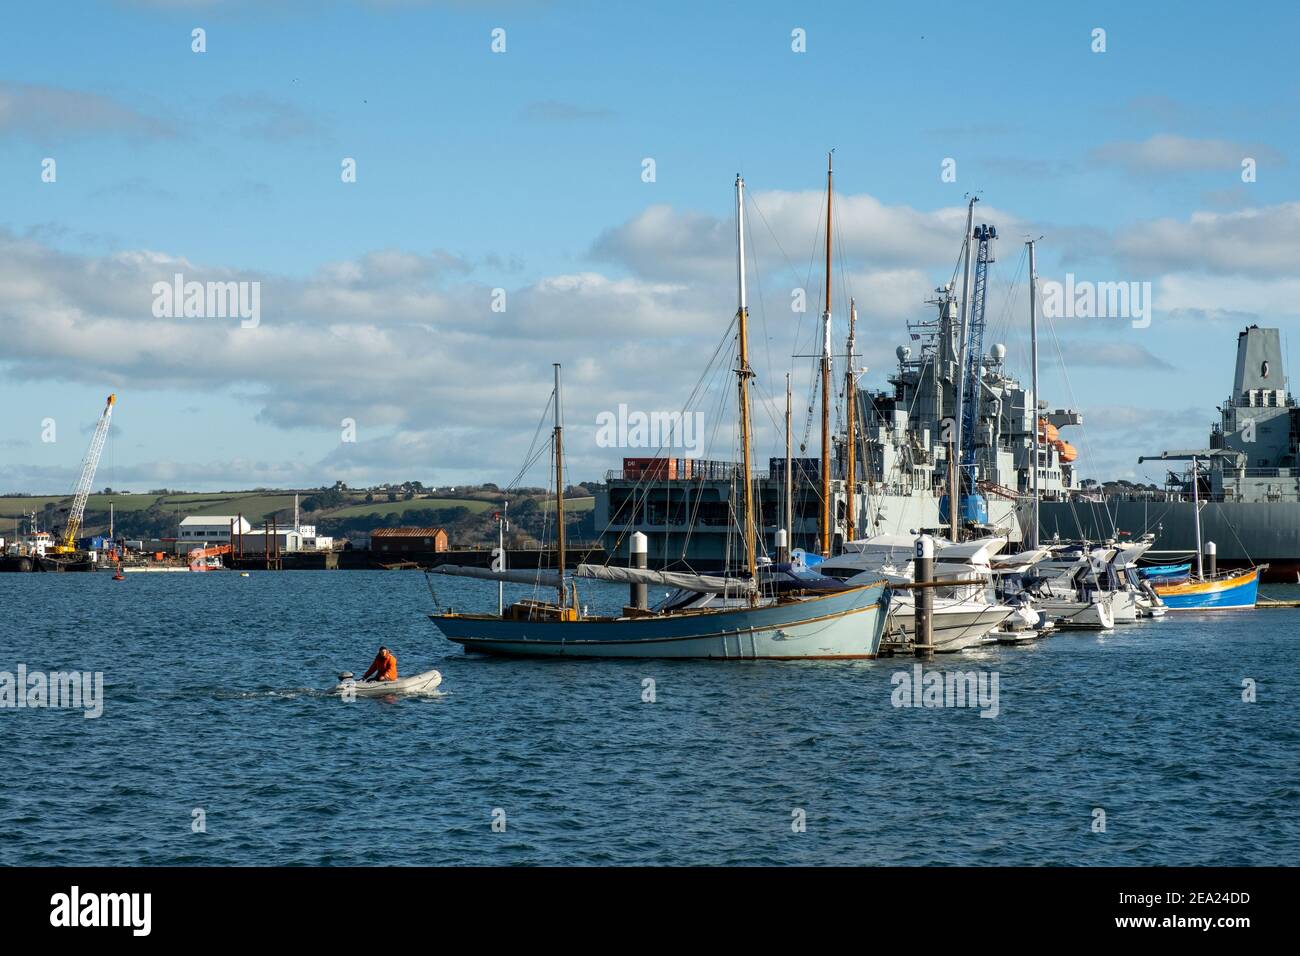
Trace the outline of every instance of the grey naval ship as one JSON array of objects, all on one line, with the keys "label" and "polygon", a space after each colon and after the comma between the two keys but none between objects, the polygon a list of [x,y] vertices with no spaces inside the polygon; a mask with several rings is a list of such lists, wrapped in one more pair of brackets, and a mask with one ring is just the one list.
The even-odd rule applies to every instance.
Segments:
[{"label": "grey naval ship", "polygon": [[[1167,450],[1138,460],[1171,462],[1162,490],[1116,494],[1057,493],[1039,505],[1042,537],[1105,539],[1155,535],[1155,544],[1147,556],[1162,563],[1193,558],[1196,551],[1194,498],[1200,502],[1201,541],[1214,543],[1219,566],[1230,568],[1269,564],[1263,580],[1297,582],[1300,572],[1300,412],[1289,390],[1279,329],[1251,326],[1239,332],[1232,392],[1219,408],[1220,420],[1211,427],[1207,448]],[[1194,465],[1197,487],[1192,487]]]}]

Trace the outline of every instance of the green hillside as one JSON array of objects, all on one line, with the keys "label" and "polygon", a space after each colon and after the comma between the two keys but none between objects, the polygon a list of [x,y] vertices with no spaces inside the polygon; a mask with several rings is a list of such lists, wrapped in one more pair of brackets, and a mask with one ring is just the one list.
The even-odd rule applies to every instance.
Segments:
[{"label": "green hillside", "polygon": [[190,503],[190,507],[181,506],[181,514],[210,515],[241,515],[252,524],[261,524],[266,517],[278,511],[291,510],[294,504],[294,494],[289,494],[259,494],[229,497],[219,500],[208,499]]},{"label": "green hillside", "polygon": [[327,512],[330,518],[345,518],[376,514],[380,515],[401,514],[415,510],[444,509],[463,507],[474,513],[481,513],[495,508],[494,503],[475,499],[441,498],[416,498],[409,501],[400,500],[396,502],[376,500],[371,503],[363,503]]},{"label": "green hillside", "polygon": [[[575,513],[594,510],[594,497],[588,495],[587,497],[565,498],[565,513]],[[548,498],[541,502],[541,506],[544,511],[553,512],[555,508],[554,498]]]},{"label": "green hillside", "polygon": [[[486,543],[496,534],[489,514],[502,506],[491,488],[467,490],[473,497],[418,497],[389,502],[384,492],[367,504],[362,490],[307,489],[298,493],[300,505],[314,504],[314,510],[301,509],[300,521],[317,526],[322,534],[343,537],[380,527],[432,523],[446,526],[454,541],[463,544]],[[125,538],[154,538],[175,536],[179,520],[192,515],[241,515],[256,529],[272,514],[278,514],[282,524],[288,522],[296,494],[278,490],[192,493],[90,495],[82,528],[83,534],[99,534],[108,531],[110,502],[114,511],[114,533]],[[13,521],[36,511],[40,527],[49,530],[60,528],[73,501],[70,496],[0,497],[0,535],[13,531]],[[554,513],[554,501],[538,491],[512,494],[512,529],[524,538],[546,534],[546,516]],[[585,495],[565,501],[572,535],[590,535],[594,498]]]}]

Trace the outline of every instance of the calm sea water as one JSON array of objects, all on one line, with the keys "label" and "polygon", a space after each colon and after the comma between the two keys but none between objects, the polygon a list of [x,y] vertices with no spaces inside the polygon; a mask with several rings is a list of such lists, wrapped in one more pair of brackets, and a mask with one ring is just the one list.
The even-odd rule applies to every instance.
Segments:
[{"label": "calm sea water", "polygon": [[[935,668],[996,671],[1000,714],[991,720],[970,709],[904,709],[891,706],[891,674],[912,667],[911,659],[833,664],[516,661],[467,656],[433,630],[425,576],[410,571],[140,575],[0,575],[0,670],[102,670],[107,700],[99,720],[69,710],[0,710],[5,773],[0,789],[0,864],[1255,864],[1300,862],[1300,610],[1171,617],[1101,635],[1060,635],[1026,648],[999,648],[937,660]],[[381,641],[394,649],[404,674],[437,666],[444,673],[443,697],[346,701],[323,694],[339,669],[364,670]],[[496,591],[489,583],[436,579],[439,597],[460,609],[495,607]],[[593,607],[620,604],[625,588],[589,586],[583,593]],[[1245,678],[1257,681],[1257,703],[1241,701]],[[641,701],[646,677],[655,679],[655,703]],[[1106,832],[1091,832],[1097,807],[1106,813]],[[194,810],[203,810],[207,832],[193,833]],[[491,829],[496,810],[504,811],[505,833]],[[798,809],[807,816],[804,833],[791,827]]]}]

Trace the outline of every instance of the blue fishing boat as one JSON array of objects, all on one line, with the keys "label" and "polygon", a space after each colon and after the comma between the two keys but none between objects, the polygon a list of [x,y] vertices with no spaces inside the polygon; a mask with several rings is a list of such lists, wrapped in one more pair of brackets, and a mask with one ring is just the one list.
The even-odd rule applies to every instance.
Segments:
[{"label": "blue fishing boat", "polygon": [[1193,579],[1178,583],[1158,583],[1154,585],[1156,591],[1169,610],[1241,609],[1255,607],[1261,567],[1256,567],[1244,572],[1229,572],[1222,576],[1201,580]]},{"label": "blue fishing boat", "polygon": [[1188,456],[1191,460],[1189,481],[1192,491],[1194,529],[1197,548],[1197,573],[1190,575],[1182,582],[1153,582],[1154,589],[1170,611],[1199,610],[1253,609],[1256,605],[1260,574],[1268,565],[1261,565],[1242,571],[1216,572],[1212,558],[1210,573],[1205,575],[1200,520],[1200,487],[1202,479],[1198,465],[1198,456],[1194,452]]}]

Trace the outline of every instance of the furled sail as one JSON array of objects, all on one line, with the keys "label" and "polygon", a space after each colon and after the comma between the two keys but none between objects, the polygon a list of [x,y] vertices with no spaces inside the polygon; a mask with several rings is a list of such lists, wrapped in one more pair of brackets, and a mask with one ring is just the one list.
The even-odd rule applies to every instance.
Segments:
[{"label": "furled sail", "polygon": [[434,573],[524,584],[536,584],[543,587],[558,587],[560,583],[559,575],[549,570],[510,569],[502,571],[495,571],[488,568],[450,565],[442,565],[431,569]]},{"label": "furled sail", "polygon": [[641,583],[671,586],[701,593],[745,593],[755,588],[752,580],[677,572],[587,564],[580,564],[574,573],[578,577],[625,583]]}]

